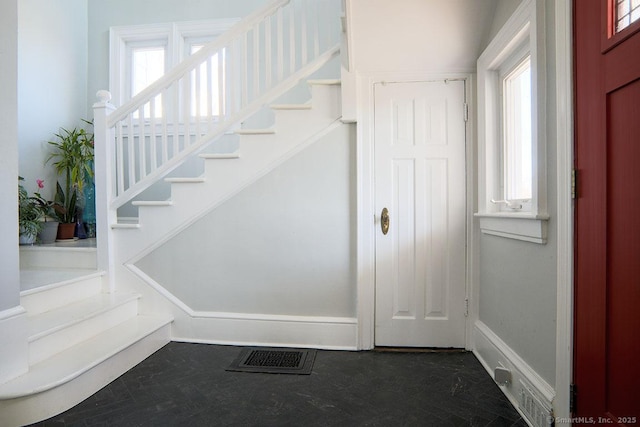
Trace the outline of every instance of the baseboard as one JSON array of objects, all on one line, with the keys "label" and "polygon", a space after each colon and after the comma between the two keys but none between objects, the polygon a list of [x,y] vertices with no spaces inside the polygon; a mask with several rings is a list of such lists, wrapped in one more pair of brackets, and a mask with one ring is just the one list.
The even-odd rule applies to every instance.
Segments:
[{"label": "baseboard", "polygon": [[296,316],[250,315],[227,313],[201,313],[189,318],[176,319],[172,327],[172,341],[228,345],[282,347],[313,348],[333,350],[356,350],[357,327],[356,318],[333,318]]},{"label": "baseboard", "polygon": [[477,320],[473,329],[473,352],[493,379],[495,367],[502,367],[508,369],[511,374],[511,381],[505,385],[499,385],[501,390],[527,422],[529,425],[538,427],[551,425],[553,418],[553,401],[555,394],[553,387],[537,374],[534,369],[530,366],[483,322]]},{"label": "baseboard", "polygon": [[312,348],[338,350],[357,350],[357,319],[350,317],[304,316],[278,314],[195,311],[133,264],[127,264],[126,267],[165,300],[170,303],[174,319],[171,337],[173,341],[227,345],[258,346]]}]

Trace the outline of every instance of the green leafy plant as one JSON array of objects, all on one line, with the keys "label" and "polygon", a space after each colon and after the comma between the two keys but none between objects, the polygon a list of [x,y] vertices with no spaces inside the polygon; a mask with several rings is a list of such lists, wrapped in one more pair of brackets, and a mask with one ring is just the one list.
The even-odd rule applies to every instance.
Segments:
[{"label": "green leafy plant", "polygon": [[[19,219],[19,224],[20,234],[24,236],[34,238],[43,229],[43,221],[42,223],[43,212],[38,201],[33,197],[29,197],[27,190],[19,183],[18,187]],[[18,177],[19,181],[23,181],[25,178]]]},{"label": "green leafy plant", "polygon": [[[70,130],[61,128],[60,132],[56,134],[57,140],[47,142],[55,148],[46,161],[47,163],[51,161],[58,175],[64,178],[64,189],[58,180],[53,207],[60,221],[64,223],[73,223],[77,207],[85,183],[89,182],[93,176],[91,164],[94,157],[94,140],[93,135],[82,128],[74,128]],[[84,122],[91,125],[91,122],[84,120]]]}]

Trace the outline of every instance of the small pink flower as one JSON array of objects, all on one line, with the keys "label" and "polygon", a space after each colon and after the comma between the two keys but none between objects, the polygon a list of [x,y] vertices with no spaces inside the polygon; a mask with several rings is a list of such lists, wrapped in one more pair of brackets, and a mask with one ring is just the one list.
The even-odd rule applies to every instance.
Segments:
[{"label": "small pink flower", "polygon": [[43,189],[44,187],[44,180],[40,179],[37,179],[36,181],[39,189]]}]

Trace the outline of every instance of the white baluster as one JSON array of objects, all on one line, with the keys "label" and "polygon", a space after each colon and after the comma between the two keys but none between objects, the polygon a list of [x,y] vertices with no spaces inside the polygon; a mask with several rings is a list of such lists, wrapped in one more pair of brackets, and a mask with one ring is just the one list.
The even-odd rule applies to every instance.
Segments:
[{"label": "white baluster", "polygon": [[174,99],[172,111],[173,116],[173,120],[172,124],[173,128],[173,149],[171,157],[174,158],[179,151],[180,147],[180,134],[179,130],[180,118],[180,106],[179,102],[180,98],[179,94],[180,80],[172,85],[173,89]]},{"label": "white baluster", "polygon": [[301,2],[301,18],[300,16],[301,23],[301,34],[300,38],[301,52],[301,67],[307,63],[308,55],[307,50],[308,52],[307,29],[307,16],[305,2]]},{"label": "white baluster", "polygon": [[260,22],[254,26],[253,31],[254,38],[253,43],[253,74],[253,99],[258,99],[260,92]]},{"label": "white baluster", "polygon": [[277,42],[277,77],[278,83],[283,80],[284,74],[284,52],[283,29],[283,8],[279,8],[277,12]]},{"label": "white baluster", "polygon": [[168,160],[168,127],[167,129],[168,116],[170,112],[167,106],[169,97],[167,88],[165,89],[162,96],[161,101],[163,106],[162,111],[162,115],[161,119],[162,123],[162,134],[161,143],[162,159],[161,164],[164,165]]},{"label": "white baluster", "polygon": [[157,145],[156,126],[156,122],[155,115],[156,117],[155,102],[157,97],[162,95],[158,95],[154,97],[150,103],[150,114],[149,119],[150,137],[150,172],[154,172],[157,167]]},{"label": "white baluster", "polygon": [[320,53],[319,28],[319,19],[320,19],[317,2],[312,0],[311,5],[311,12],[310,14],[312,19],[313,31],[313,57],[314,59],[318,57]]},{"label": "white baluster", "polygon": [[[206,78],[207,84],[206,99],[208,116],[207,125],[207,131],[212,133],[214,124],[213,121],[214,116],[213,111],[213,60],[212,62],[213,56],[208,56],[206,64]],[[219,61],[220,52],[218,52],[217,56]],[[218,66],[218,64],[215,65]]]},{"label": "white baluster", "polygon": [[146,147],[145,124],[145,106],[141,106],[138,112],[138,143],[139,169],[138,180],[143,179],[147,175],[146,160]]},{"label": "white baluster", "polygon": [[117,123],[116,160],[117,184],[117,188],[116,195],[122,194],[125,190],[125,177],[124,154],[124,141],[123,122],[121,121]]},{"label": "white baluster", "polygon": [[265,34],[264,38],[265,48],[264,56],[265,72],[265,90],[271,88],[272,71],[271,66],[271,60],[272,43],[271,38],[272,34],[271,23],[271,18],[270,16],[266,18],[264,25],[264,30]]},{"label": "white baluster", "polygon": [[290,3],[289,10],[290,13],[289,16],[289,65],[290,67],[289,74],[294,74],[296,67],[296,45],[295,22],[295,3]]},{"label": "white baluster", "polygon": [[195,80],[194,83],[194,96],[193,103],[195,103],[195,111],[192,112],[195,120],[195,137],[196,141],[201,135],[201,119],[202,115],[201,106],[201,82],[202,78],[201,71],[201,63],[195,67],[194,72],[192,75]]},{"label": "white baluster", "polygon": [[191,143],[190,131],[191,109],[190,95],[191,95],[190,73],[186,73],[183,79],[182,93],[184,98],[182,117],[183,116],[184,133],[183,136],[184,141],[183,144],[183,149],[186,149]]},{"label": "white baluster", "polygon": [[[227,59],[226,48],[219,51],[217,56],[218,76],[217,82],[218,88],[218,124],[222,123],[222,119],[226,112],[225,106],[226,96],[225,89],[226,83],[225,83],[227,76],[225,73],[225,67]],[[213,127],[211,130],[213,131]],[[212,116],[213,119],[213,113]]]},{"label": "white baluster", "polygon": [[242,36],[242,54],[243,64],[241,76],[242,82],[242,107],[248,105],[248,92],[249,94],[248,85],[248,69],[249,65],[248,60],[249,53],[248,50],[248,37],[246,32]]},{"label": "white baluster", "polygon": [[135,174],[135,165],[136,161],[135,156],[135,138],[133,120],[133,113],[128,114],[128,124],[127,122],[128,130],[128,141],[127,139],[128,157],[127,161],[128,167],[128,176],[127,189],[134,185],[136,181]]}]

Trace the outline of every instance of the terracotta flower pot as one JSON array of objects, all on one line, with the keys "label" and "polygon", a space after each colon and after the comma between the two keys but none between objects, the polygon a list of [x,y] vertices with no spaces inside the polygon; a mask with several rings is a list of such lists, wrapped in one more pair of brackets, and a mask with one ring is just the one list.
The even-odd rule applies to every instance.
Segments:
[{"label": "terracotta flower pot", "polygon": [[72,239],[74,238],[75,228],[75,223],[60,223],[58,227],[57,239],[60,240],[67,240]]}]

